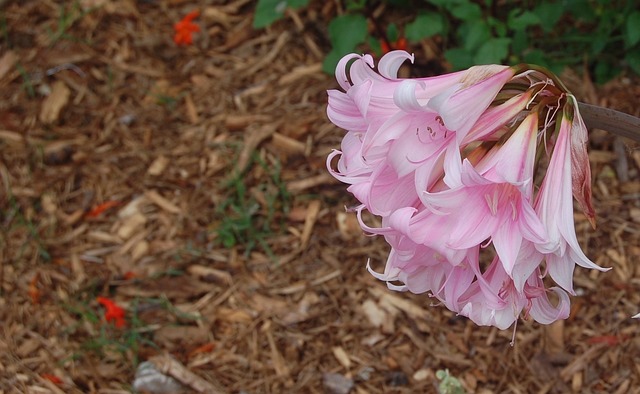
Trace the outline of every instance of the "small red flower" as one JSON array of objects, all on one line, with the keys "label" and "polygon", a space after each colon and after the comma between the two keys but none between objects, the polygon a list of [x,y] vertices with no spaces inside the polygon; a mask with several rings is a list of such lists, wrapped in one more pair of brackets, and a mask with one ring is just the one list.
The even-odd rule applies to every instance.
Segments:
[{"label": "small red flower", "polygon": [[125,318],[125,310],[119,306],[113,301],[107,298],[103,297],[98,297],[97,300],[106,310],[104,315],[107,322],[113,322],[117,328],[121,328],[126,325]]},{"label": "small red flower", "polygon": [[100,216],[103,212],[119,205],[120,203],[117,201],[107,201],[103,203],[98,205],[86,213],[85,214],[85,218],[96,218]]},{"label": "small red flower", "polygon": [[60,386],[64,384],[63,380],[59,377],[53,374],[46,373],[42,373],[40,376],[45,379],[53,383],[58,386]]},{"label": "small red flower", "polygon": [[179,22],[174,25],[175,34],[174,38],[174,42],[179,45],[191,45],[193,41],[192,33],[200,31],[200,27],[194,23],[193,24],[193,19],[199,16],[199,11],[196,10],[189,13]]}]

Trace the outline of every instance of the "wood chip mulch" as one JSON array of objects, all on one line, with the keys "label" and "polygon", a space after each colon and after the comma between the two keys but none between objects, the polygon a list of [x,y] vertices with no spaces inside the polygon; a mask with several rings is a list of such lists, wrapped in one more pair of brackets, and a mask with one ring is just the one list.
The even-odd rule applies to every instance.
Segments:
[{"label": "wood chip mulch", "polygon": [[[344,212],[355,200],[325,172],[325,156],[339,145],[343,132],[326,120],[326,91],[338,85],[320,70],[327,49],[326,28],[336,4],[318,4],[258,32],[251,27],[254,2],[242,0],[228,2],[172,0],[83,0],[72,2],[46,0],[0,1],[0,393],[113,393],[142,392],[263,393],[436,393],[436,371],[448,369],[468,393],[640,393],[640,322],[629,318],[640,310],[640,145],[597,130],[592,133],[591,156],[598,227],[593,231],[583,215],[576,213],[576,228],[585,252],[598,264],[615,268],[606,273],[576,269],[571,318],[548,327],[520,320],[514,346],[510,346],[512,332],[477,326],[437,305],[429,297],[392,292],[365,271],[367,258],[380,267],[388,250],[382,239],[362,236],[353,214]],[[640,81],[623,75],[605,86],[595,86],[577,77],[567,79],[582,99],[639,115]],[[196,7],[200,11],[193,45],[179,46],[173,42],[173,25]],[[98,296],[114,302],[108,315]],[[421,58],[424,49],[410,48]]]}]

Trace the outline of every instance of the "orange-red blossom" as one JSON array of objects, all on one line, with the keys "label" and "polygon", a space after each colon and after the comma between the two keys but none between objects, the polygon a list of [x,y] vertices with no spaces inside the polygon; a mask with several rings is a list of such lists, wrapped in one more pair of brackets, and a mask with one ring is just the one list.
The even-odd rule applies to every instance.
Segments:
[{"label": "orange-red blossom", "polygon": [[200,31],[200,27],[193,22],[194,19],[199,16],[199,11],[196,10],[189,13],[179,22],[174,25],[175,34],[174,38],[174,42],[179,45],[191,45],[193,41],[192,33]]},{"label": "orange-red blossom", "polygon": [[125,310],[119,306],[113,301],[108,298],[104,297],[97,297],[98,303],[102,305],[106,309],[104,315],[107,322],[113,322],[117,328],[121,328],[126,325],[125,318]]}]

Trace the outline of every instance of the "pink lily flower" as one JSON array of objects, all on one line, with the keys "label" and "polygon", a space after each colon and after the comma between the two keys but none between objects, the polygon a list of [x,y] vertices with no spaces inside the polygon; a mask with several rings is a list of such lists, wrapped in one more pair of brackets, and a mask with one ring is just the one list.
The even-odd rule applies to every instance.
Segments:
[{"label": "pink lily flower", "polygon": [[563,290],[558,288],[552,288],[560,300],[557,306],[553,307],[546,296],[546,292],[538,271],[533,272],[526,281],[523,291],[518,291],[513,281],[504,269],[497,256],[483,274],[477,273],[478,280],[471,285],[468,291],[459,302],[459,314],[468,317],[478,325],[495,326],[501,329],[507,329],[517,320],[523,310],[541,324],[548,324],[559,319],[566,319],[569,315],[569,298]]},{"label": "pink lily flower", "polygon": [[[343,91],[329,90],[328,118],[346,131],[340,150],[333,151],[327,158],[327,168],[335,178],[349,185],[347,189],[360,203],[356,210],[361,228],[367,233],[384,236],[391,249],[382,274],[366,266],[373,276],[386,282],[391,290],[430,294],[451,310],[468,317],[477,324],[508,328],[524,313],[543,325],[568,317],[569,293],[573,294],[572,276],[576,264],[586,268],[604,270],[589,260],[580,249],[573,222],[573,197],[593,224],[594,214],[591,199],[590,172],[586,147],[587,130],[579,114],[576,101],[555,77],[536,67],[479,66],[460,72],[431,78],[401,79],[397,77],[401,63],[414,57],[403,51],[392,51],[379,60],[377,71],[372,56],[348,55],[341,60],[336,70],[336,78]],[[487,248],[495,249],[495,259],[485,271],[480,268],[480,255]],[[382,226],[368,226],[361,217],[364,209],[382,218]],[[548,165],[538,168],[539,152],[552,150]],[[540,277],[546,272],[560,286],[546,289]],[[554,307],[548,300],[547,291],[554,291],[560,301]],[[547,169],[539,189],[535,184],[537,172]]]},{"label": "pink lily flower", "polygon": [[[536,244],[536,249],[546,257],[548,271],[554,281],[567,291],[573,295],[573,272],[576,264],[586,268],[604,271],[608,270],[597,265],[585,256],[578,243],[575,231],[573,216],[572,172],[571,139],[571,133],[574,128],[573,121],[570,117],[569,109],[565,108],[560,121],[558,135],[548,168],[535,203],[535,209],[548,233],[548,242]],[[581,163],[584,167],[589,165],[588,161]]]},{"label": "pink lily flower", "polygon": [[[393,51],[384,56],[380,61],[377,74],[373,69],[373,59],[367,55],[363,56],[349,55],[342,59],[336,70],[336,78],[345,92],[329,91],[328,117],[337,125],[358,134],[358,141],[352,135],[348,139],[351,156],[359,155],[360,159],[350,159],[342,152],[333,153],[328,160],[329,171],[338,179],[353,184],[349,189],[373,214],[386,215],[401,207],[415,205],[419,199],[419,192],[410,186],[415,183],[414,174],[418,168],[425,168],[420,173],[431,172],[448,145],[463,136],[445,126],[446,121],[456,126],[462,124],[460,132],[466,133],[490,103],[501,87],[515,73],[510,68],[501,66],[476,67],[469,70],[438,77],[405,80],[397,79],[397,72],[403,61],[414,58],[403,51]],[[473,111],[467,111],[463,102],[470,96],[476,96],[476,104]],[[340,155],[337,172],[331,168],[331,159]],[[348,63],[354,59],[348,76],[346,70]],[[357,170],[346,161],[358,162]],[[442,116],[433,107],[443,112]]]}]

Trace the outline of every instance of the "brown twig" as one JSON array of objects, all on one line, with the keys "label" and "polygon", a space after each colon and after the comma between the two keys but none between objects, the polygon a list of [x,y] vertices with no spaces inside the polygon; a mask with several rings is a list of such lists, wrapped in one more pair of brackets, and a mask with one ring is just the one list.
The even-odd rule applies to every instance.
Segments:
[{"label": "brown twig", "polygon": [[578,104],[580,113],[584,120],[587,127],[602,129],[623,137],[629,138],[634,140],[640,142],[640,118],[614,110],[580,102]]}]

